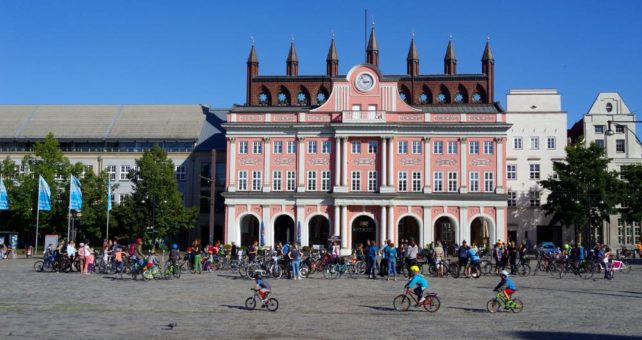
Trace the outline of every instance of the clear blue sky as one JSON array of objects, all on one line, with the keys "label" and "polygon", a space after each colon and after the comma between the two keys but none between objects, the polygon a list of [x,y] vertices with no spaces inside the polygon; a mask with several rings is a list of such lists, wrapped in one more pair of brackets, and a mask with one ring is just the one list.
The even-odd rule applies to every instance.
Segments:
[{"label": "clear blue sky", "polygon": [[422,73],[442,73],[443,58],[449,35],[453,35],[460,73],[479,73],[481,56],[486,37],[490,35],[496,62],[496,99],[505,104],[505,95],[510,88],[542,87],[560,89],[564,110],[569,111],[569,126],[587,111],[599,91],[618,91],[631,109],[639,115],[642,111],[642,1],[604,1],[590,0],[554,1],[313,1],[180,1],[138,0],[134,1],[0,1],[0,104],[200,103],[222,108],[245,101],[246,60],[252,35],[256,40],[261,74],[283,74],[291,33],[295,37],[300,64],[300,74],[324,74],[331,29],[335,31],[341,74],[363,59],[364,7],[375,18],[380,49],[380,66],[385,74],[405,74],[405,62],[411,32],[415,31]]}]

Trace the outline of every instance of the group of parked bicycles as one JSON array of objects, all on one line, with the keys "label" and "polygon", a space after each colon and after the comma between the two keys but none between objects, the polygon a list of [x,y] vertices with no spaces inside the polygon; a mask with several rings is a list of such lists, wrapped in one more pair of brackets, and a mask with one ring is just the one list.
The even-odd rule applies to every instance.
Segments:
[{"label": "group of parked bicycles", "polygon": [[578,260],[567,256],[563,256],[555,253],[540,254],[537,259],[537,263],[534,271],[534,275],[541,273],[561,278],[579,277],[586,280],[591,279],[596,274],[600,275],[604,273],[604,269],[608,270],[607,274],[610,279],[614,278],[616,272],[627,274],[632,270],[631,260],[625,258],[612,260],[607,263],[603,262],[602,259],[596,258],[584,260]]}]

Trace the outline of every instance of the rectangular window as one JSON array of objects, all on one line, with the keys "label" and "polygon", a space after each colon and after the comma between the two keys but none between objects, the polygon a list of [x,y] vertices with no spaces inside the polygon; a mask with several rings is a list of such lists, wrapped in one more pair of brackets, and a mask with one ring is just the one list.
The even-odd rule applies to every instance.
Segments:
[{"label": "rectangular window", "polygon": [[308,153],[311,154],[316,154],[317,152],[317,142],[315,141],[308,141]]},{"label": "rectangular window", "polygon": [[261,171],[253,171],[252,174],[253,174],[252,179],[252,191],[261,191]]},{"label": "rectangular window", "polygon": [[287,144],[287,153],[290,154],[295,154],[296,152],[296,145],[295,141],[288,141]]},{"label": "rectangular window", "polygon": [[514,137],[513,140],[513,148],[516,149],[522,149],[523,147],[523,142],[522,137]]},{"label": "rectangular window", "polygon": [[485,172],[484,175],[484,191],[487,192],[493,192],[494,190],[494,173],[492,172]]},{"label": "rectangular window", "polygon": [[[119,204],[124,202],[125,198],[126,198],[127,194],[118,194],[118,202]],[[112,203],[113,205],[114,201],[116,195],[112,195]]]},{"label": "rectangular window", "polygon": [[415,192],[421,192],[422,190],[422,183],[421,172],[417,171],[414,171],[412,174],[412,191]]},{"label": "rectangular window", "polygon": [[247,175],[247,171],[239,171],[238,178],[238,190],[241,191],[247,191],[247,182],[248,180]]},{"label": "rectangular window", "polygon": [[556,137],[552,136],[548,136],[550,137],[547,137],[547,149],[552,150],[556,149]]},{"label": "rectangular window", "polygon": [[399,171],[401,172],[398,172],[398,191],[401,192],[406,192],[407,190],[407,172],[403,171]]},{"label": "rectangular window", "polygon": [[624,229],[625,227],[623,219],[618,219],[618,243],[620,244],[624,244]]},{"label": "rectangular window", "polygon": [[624,125],[616,125],[616,133],[624,133],[625,127]]},{"label": "rectangular window", "polygon": [[469,154],[479,154],[479,142],[477,141],[473,141],[469,142]]},{"label": "rectangular window", "polygon": [[248,152],[248,142],[246,141],[240,141],[239,144],[239,153],[242,154],[247,154]]},{"label": "rectangular window", "polygon": [[603,149],[605,148],[605,144],[604,139],[596,139],[595,142],[596,146],[601,147],[599,148]]},{"label": "rectangular window", "polygon": [[470,172],[470,192],[478,192],[479,190],[479,172]]},{"label": "rectangular window", "polygon": [[539,207],[540,205],[540,192],[538,191],[531,190],[530,192],[529,190],[529,195],[530,207]]},{"label": "rectangular window", "polygon": [[642,227],[640,223],[636,222],[632,222],[634,234],[634,240],[640,240],[641,233],[642,231]]},{"label": "rectangular window", "polygon": [[508,196],[507,205],[510,207],[514,207],[516,206],[517,194],[516,192],[510,191],[508,192]]},{"label": "rectangular window", "polygon": [[599,133],[600,134],[604,133],[605,127],[604,125],[595,125],[594,128],[595,133]]},{"label": "rectangular window", "polygon": [[329,154],[331,151],[331,142],[329,141],[323,141],[322,144],[322,153],[325,154]]},{"label": "rectangular window", "polygon": [[296,173],[293,171],[288,171],[287,173],[287,177],[286,190],[289,191],[295,191],[296,189]]},{"label": "rectangular window", "polygon": [[317,181],[316,172],[314,171],[308,171],[307,173],[308,179],[307,191],[316,191],[317,189]]},{"label": "rectangular window", "polygon": [[360,154],[361,152],[361,142],[359,141],[353,141],[351,142],[352,150],[352,154]]},{"label": "rectangular window", "polygon": [[408,142],[406,141],[399,141],[398,144],[398,154],[407,154],[408,152]]},{"label": "rectangular window", "polygon": [[371,154],[376,154],[377,152],[377,141],[368,141],[368,153]]},{"label": "rectangular window", "polygon": [[493,154],[494,152],[494,145],[492,141],[485,141],[484,144],[484,154]]},{"label": "rectangular window", "polygon": [[321,179],[321,191],[327,192],[330,191],[331,172],[329,171],[322,171],[321,174],[322,174]]},{"label": "rectangular window", "polygon": [[273,153],[276,154],[282,154],[283,152],[283,142],[281,141],[274,141],[273,148]]},{"label": "rectangular window", "polygon": [[115,181],[116,179],[116,165],[110,165],[106,167],[106,170],[108,174],[111,181]]},{"label": "rectangular window", "polygon": [[[184,166],[176,166],[175,171],[176,180],[179,181],[184,181],[186,178],[186,167]],[[121,168],[121,178],[122,176],[122,166]],[[129,169],[127,169],[127,173],[129,173]]]},{"label": "rectangular window", "polygon": [[282,189],[282,175],[281,171],[273,171],[272,184],[273,185],[272,190],[275,191],[281,191]]},{"label": "rectangular window", "polygon": [[625,140],[621,139],[617,139],[616,142],[616,152],[620,153],[624,153],[625,151]]},{"label": "rectangular window", "polygon": [[530,164],[529,167],[529,178],[539,180],[540,178],[540,164]]},{"label": "rectangular window", "polygon": [[422,152],[422,141],[413,141],[412,144],[412,153],[415,154],[421,154]]},{"label": "rectangular window", "polygon": [[453,141],[449,141],[448,144],[448,154],[457,154],[457,142]]},{"label": "rectangular window", "polygon": [[375,192],[378,190],[377,185],[377,171],[369,171],[368,174],[368,191],[371,192]]},{"label": "rectangular window", "polygon": [[448,172],[448,191],[451,192],[455,192],[458,190],[457,181],[457,173],[455,172]]},{"label": "rectangular window", "polygon": [[539,148],[539,137],[530,137],[530,149],[533,150],[538,150]]},{"label": "rectangular window", "polygon": [[433,154],[443,154],[443,142],[439,141],[437,141],[433,143]]},{"label": "rectangular window", "polygon": [[443,172],[434,172],[433,175],[433,191],[438,192],[442,192],[443,190]]},{"label": "rectangular window", "polygon": [[[121,165],[120,168],[120,178],[119,176],[120,181],[124,181],[128,180],[129,170],[130,172],[130,166],[128,165]],[[176,178],[178,181],[178,167],[176,167]],[[183,168],[183,181],[184,179],[184,166]]]},{"label": "rectangular window", "polygon": [[261,154],[262,152],[262,148],[263,144],[262,141],[254,141],[253,144],[253,154]]},{"label": "rectangular window", "polygon": [[351,183],[351,190],[354,191],[360,191],[361,187],[360,186],[361,181],[360,183],[361,178],[360,173],[359,171],[354,171],[352,172]]},{"label": "rectangular window", "polygon": [[516,169],[516,165],[514,164],[507,164],[507,179],[510,180],[516,180],[517,178]]},{"label": "rectangular window", "polygon": [[631,225],[629,225],[626,231],[626,244],[633,244],[633,226]]}]

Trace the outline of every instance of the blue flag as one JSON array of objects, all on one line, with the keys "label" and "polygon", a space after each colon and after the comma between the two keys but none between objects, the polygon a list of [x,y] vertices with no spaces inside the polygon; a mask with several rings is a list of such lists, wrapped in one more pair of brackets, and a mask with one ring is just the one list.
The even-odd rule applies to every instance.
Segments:
[{"label": "blue flag", "polygon": [[111,180],[109,177],[108,181],[107,194],[107,211],[111,211],[112,209],[112,199]]},{"label": "blue flag", "polygon": [[3,182],[2,177],[0,177],[0,210],[9,210],[8,195],[7,190]]},{"label": "blue flag", "polygon": [[70,193],[69,210],[81,211],[82,207],[82,197],[81,186],[80,182],[76,177],[72,175],[70,183]]},{"label": "blue flag", "polygon": [[50,195],[51,196],[50,188],[42,176],[39,176],[39,182],[38,205],[38,209],[44,211],[51,211]]}]

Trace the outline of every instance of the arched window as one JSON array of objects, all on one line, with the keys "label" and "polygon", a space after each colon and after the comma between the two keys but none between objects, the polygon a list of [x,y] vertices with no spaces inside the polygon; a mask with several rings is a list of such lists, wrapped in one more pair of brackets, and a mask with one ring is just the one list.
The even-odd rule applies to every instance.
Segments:
[{"label": "arched window", "polygon": [[446,87],[442,85],[440,88],[440,91],[436,98],[438,102],[438,103],[442,104],[451,102],[450,101],[450,93]]},{"label": "arched window", "polygon": [[281,87],[280,91],[277,95],[277,100],[279,105],[289,105],[290,103],[290,94],[288,90],[284,87]]},{"label": "arched window", "polygon": [[310,98],[309,93],[305,87],[301,87],[298,93],[297,94],[296,100],[299,106],[308,106],[310,103]]},{"label": "arched window", "polygon": [[262,88],[258,95],[258,101],[259,105],[267,106],[271,104],[271,95],[268,89],[264,87],[262,87]]},{"label": "arched window", "polygon": [[468,94],[466,88],[461,85],[459,85],[457,92],[455,95],[454,99],[455,103],[464,103],[468,102]]},{"label": "arched window", "polygon": [[402,100],[406,103],[410,103],[411,96],[410,95],[408,88],[403,85],[401,85],[399,89],[399,95]]},{"label": "arched window", "polygon": [[315,98],[318,105],[320,105],[326,102],[329,96],[328,91],[322,86],[317,93]]},{"label": "arched window", "polygon": [[428,87],[424,85],[422,88],[422,92],[419,94],[418,99],[418,103],[421,104],[430,104],[432,101],[432,96],[431,92]]},{"label": "arched window", "polygon": [[477,84],[475,89],[475,93],[471,96],[472,102],[473,103],[477,104],[486,102],[486,93],[484,87],[479,84]]}]

